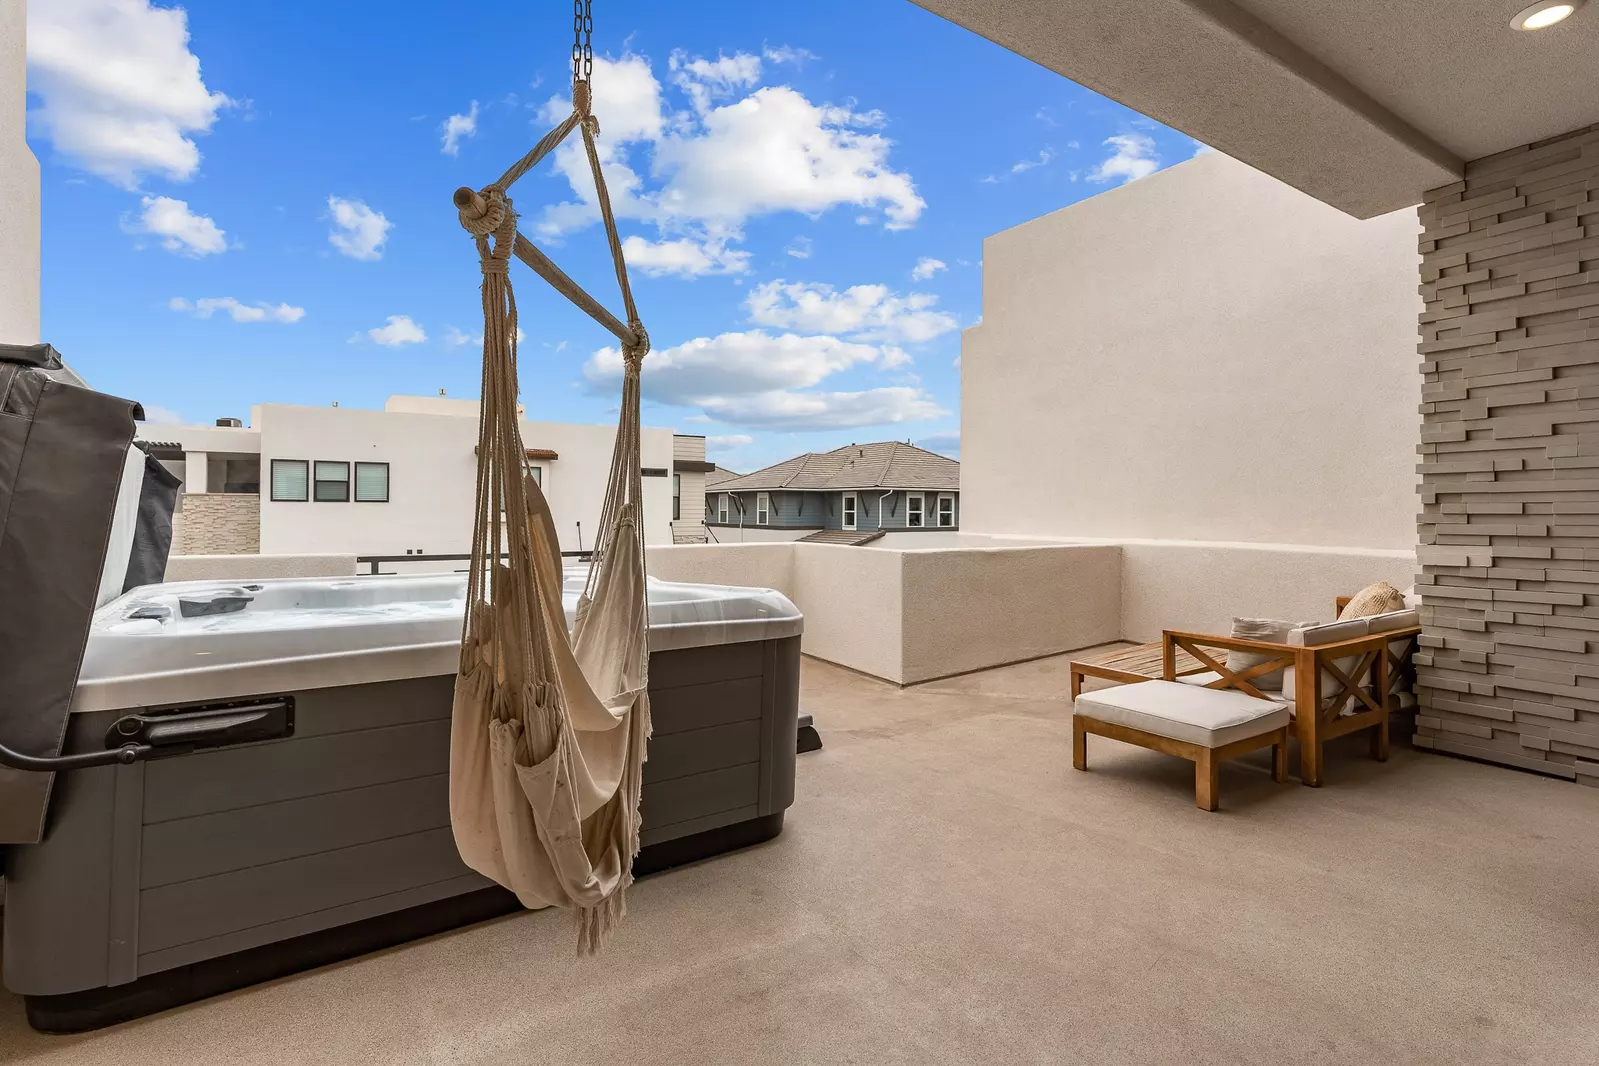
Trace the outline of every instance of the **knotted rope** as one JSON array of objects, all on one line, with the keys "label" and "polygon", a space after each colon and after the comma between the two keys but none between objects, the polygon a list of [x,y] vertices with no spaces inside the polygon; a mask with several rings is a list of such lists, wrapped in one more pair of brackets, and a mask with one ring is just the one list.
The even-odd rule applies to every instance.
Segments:
[{"label": "knotted rope", "polygon": [[[579,911],[579,952],[592,952],[625,913],[624,891],[631,880],[631,859],[637,850],[644,747],[650,732],[647,690],[647,614],[644,599],[644,524],[640,446],[641,367],[650,342],[635,305],[596,143],[599,125],[592,113],[588,82],[575,82],[573,113],[492,184],[480,190],[459,189],[455,196],[459,221],[476,245],[480,261],[484,335],[475,519],[460,673],[472,696],[490,709],[490,735],[513,738],[516,764],[529,770],[572,759],[577,746],[549,627],[561,620],[561,578],[555,553],[536,555],[529,502],[541,491],[528,479],[520,430],[516,302],[508,265],[513,254],[529,263],[566,296],[620,337],[624,362],[622,406],[593,557],[572,637],[580,655],[586,626],[627,634],[623,676],[640,679],[627,726],[629,746],[616,791],[619,806],[603,816],[625,864],[608,895],[595,898],[592,874],[584,885],[563,890]],[[516,231],[518,216],[506,191],[575,129],[580,129],[624,307],[625,327]],[[613,616],[596,623],[590,612],[608,578],[624,573],[637,575],[637,603],[617,603],[614,592],[602,605]],[[571,844],[571,828],[555,832],[545,844],[561,847]],[[539,559],[548,558],[553,572],[539,570]],[[549,835],[540,822],[538,838]],[[509,802],[497,792],[495,803]]]}]

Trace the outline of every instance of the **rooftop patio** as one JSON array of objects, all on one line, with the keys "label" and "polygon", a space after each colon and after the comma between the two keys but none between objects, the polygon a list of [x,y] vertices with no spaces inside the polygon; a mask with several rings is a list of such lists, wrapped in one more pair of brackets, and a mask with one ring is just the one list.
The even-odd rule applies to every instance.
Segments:
[{"label": "rooftop patio", "polygon": [[640,881],[627,924],[598,960],[572,959],[570,916],[549,911],[513,916],[78,1037],[49,1037],[29,1030],[16,997],[0,997],[0,1063],[275,1062],[972,1062],[1582,1062],[1599,1042],[1599,958],[1585,948],[1595,927],[1599,845],[1591,831],[1591,794],[1560,781],[1398,746],[1387,765],[1364,759],[1361,738],[1330,756],[1327,788],[1272,785],[1260,758],[1224,764],[1222,813],[1195,810],[1190,764],[1092,737],[1092,772],[1072,772],[1064,655],[903,689],[807,658],[802,686],[828,746],[801,759],[797,800],[784,833],[770,844]]}]

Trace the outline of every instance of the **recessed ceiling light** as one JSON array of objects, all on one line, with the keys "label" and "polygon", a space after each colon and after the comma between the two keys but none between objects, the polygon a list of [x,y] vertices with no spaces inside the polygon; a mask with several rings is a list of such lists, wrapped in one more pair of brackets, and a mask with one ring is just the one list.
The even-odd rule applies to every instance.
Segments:
[{"label": "recessed ceiling light", "polygon": [[1528,31],[1543,29],[1554,25],[1568,18],[1581,6],[1584,0],[1543,0],[1519,12],[1511,21],[1513,29]]}]

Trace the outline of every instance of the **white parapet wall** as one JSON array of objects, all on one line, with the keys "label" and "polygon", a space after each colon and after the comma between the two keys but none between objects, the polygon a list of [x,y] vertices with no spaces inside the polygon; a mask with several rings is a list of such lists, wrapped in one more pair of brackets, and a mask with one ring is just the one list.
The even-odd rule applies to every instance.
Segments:
[{"label": "white parapet wall", "polygon": [[1164,629],[1227,634],[1235,617],[1268,618],[1290,621],[1329,621],[1335,618],[1335,599],[1382,580],[1402,590],[1415,583],[1416,563],[1414,551],[1170,541],[1125,541],[1121,543],[1121,615],[1123,639],[1141,642],[1157,640]]},{"label": "white parapet wall", "polygon": [[289,554],[279,555],[241,554],[237,555],[177,555],[169,558],[165,575],[166,581],[207,580],[254,580],[276,578],[351,577],[357,573],[356,557],[352,555],[314,554]]},{"label": "white parapet wall", "polygon": [[902,561],[902,683],[911,683],[1044,656],[1116,640],[1122,635],[1122,558],[1115,545],[1053,545],[1032,547],[1002,546],[890,551]]},{"label": "white parapet wall", "polygon": [[788,594],[805,615],[804,652],[901,685],[1070,650],[1117,639],[1120,632],[1120,557],[1115,545],[1052,544],[1038,547],[994,546],[923,550],[890,550],[818,544],[761,544],[652,547],[649,551],[650,574],[670,580],[770,587]]}]

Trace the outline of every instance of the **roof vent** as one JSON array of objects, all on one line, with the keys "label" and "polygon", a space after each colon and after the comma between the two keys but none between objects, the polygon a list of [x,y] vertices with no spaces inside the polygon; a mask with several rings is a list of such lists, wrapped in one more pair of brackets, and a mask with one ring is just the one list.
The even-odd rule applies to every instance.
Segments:
[{"label": "roof vent", "polygon": [[242,428],[243,424],[242,420],[236,417],[225,417],[214,420],[217,427],[232,428]]}]

